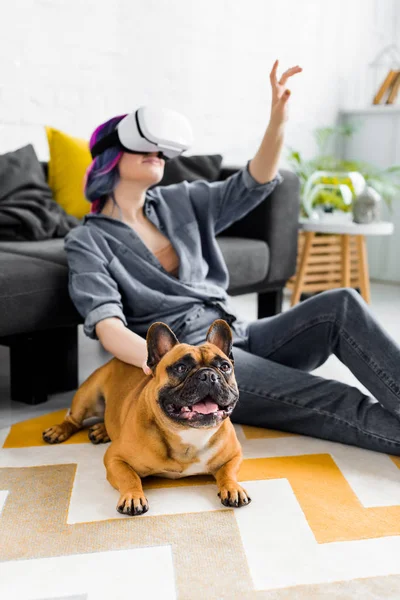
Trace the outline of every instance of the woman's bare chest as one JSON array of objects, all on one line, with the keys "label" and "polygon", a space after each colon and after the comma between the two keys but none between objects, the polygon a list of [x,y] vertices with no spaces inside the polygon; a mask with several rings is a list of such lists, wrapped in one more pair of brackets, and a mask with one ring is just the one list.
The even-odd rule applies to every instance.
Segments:
[{"label": "woman's bare chest", "polygon": [[138,234],[140,238],[148,248],[151,252],[156,253],[162,249],[169,245],[170,241],[167,237],[163,235],[151,221],[147,220],[143,222],[137,222],[133,224],[128,223],[133,230]]}]

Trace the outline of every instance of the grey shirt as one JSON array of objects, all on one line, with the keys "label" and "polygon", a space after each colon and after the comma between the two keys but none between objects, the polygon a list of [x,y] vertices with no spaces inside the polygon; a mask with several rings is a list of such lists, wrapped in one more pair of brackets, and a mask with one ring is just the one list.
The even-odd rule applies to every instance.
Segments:
[{"label": "grey shirt", "polygon": [[91,338],[98,339],[94,327],[99,321],[111,317],[119,317],[127,327],[144,338],[150,325],[155,321],[162,321],[178,332],[205,305],[217,308],[230,324],[239,321],[229,302],[227,291],[229,280],[228,270],[215,236],[256,207],[282,180],[280,173],[270,182],[260,185],[251,175],[247,165],[226,180],[211,183],[204,181],[186,182],[153,188],[147,192],[144,205],[144,214],[171,242],[180,260],[179,275],[175,277],[165,270],[154,254],[150,251],[134,230],[126,222],[101,214],[89,214],[84,217],[83,224],[71,230],[64,239],[69,269],[69,293],[74,304],[84,319],[84,333]]}]

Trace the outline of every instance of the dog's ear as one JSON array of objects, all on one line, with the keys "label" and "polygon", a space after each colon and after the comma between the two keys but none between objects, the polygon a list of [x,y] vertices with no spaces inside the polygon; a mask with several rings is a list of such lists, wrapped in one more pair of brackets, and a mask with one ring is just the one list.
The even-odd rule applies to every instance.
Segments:
[{"label": "dog's ear", "polygon": [[207,334],[206,341],[211,343],[215,345],[222,350],[229,359],[230,359],[233,364],[234,362],[232,351],[232,334],[231,329],[226,321],[222,319],[216,319],[209,328]]},{"label": "dog's ear", "polygon": [[174,347],[179,342],[172,330],[163,322],[155,322],[148,329],[146,337],[148,357],[147,358],[147,365],[154,371],[157,365],[166,353]]}]

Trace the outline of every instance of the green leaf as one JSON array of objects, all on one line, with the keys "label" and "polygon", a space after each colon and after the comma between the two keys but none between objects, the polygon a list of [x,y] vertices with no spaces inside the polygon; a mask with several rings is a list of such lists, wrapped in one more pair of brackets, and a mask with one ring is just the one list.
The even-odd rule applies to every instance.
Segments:
[{"label": "green leaf", "polygon": [[395,165],[388,168],[384,169],[384,172],[392,175],[399,175],[400,177],[400,165]]},{"label": "green leaf", "polygon": [[297,151],[291,150],[291,148],[288,156],[289,160],[291,160],[295,162],[299,165],[303,164],[302,163],[302,159],[300,153]]},{"label": "green leaf", "polygon": [[324,128],[317,128],[314,132],[314,136],[320,153],[324,152],[327,145],[329,141],[334,133],[334,129],[331,127],[326,127]]},{"label": "green leaf", "polygon": [[350,122],[337,126],[337,132],[339,135],[343,135],[345,137],[350,137],[355,133],[361,129],[362,125],[362,121],[350,121]]}]

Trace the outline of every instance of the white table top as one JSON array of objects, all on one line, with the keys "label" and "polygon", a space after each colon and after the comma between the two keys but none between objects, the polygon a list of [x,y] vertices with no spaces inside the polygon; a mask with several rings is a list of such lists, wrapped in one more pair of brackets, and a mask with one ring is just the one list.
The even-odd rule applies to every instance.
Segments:
[{"label": "white table top", "polygon": [[358,224],[350,221],[346,222],[322,221],[304,219],[300,219],[300,230],[322,233],[347,234],[352,235],[390,235],[394,232],[394,227],[392,222],[383,221],[366,224]]}]

